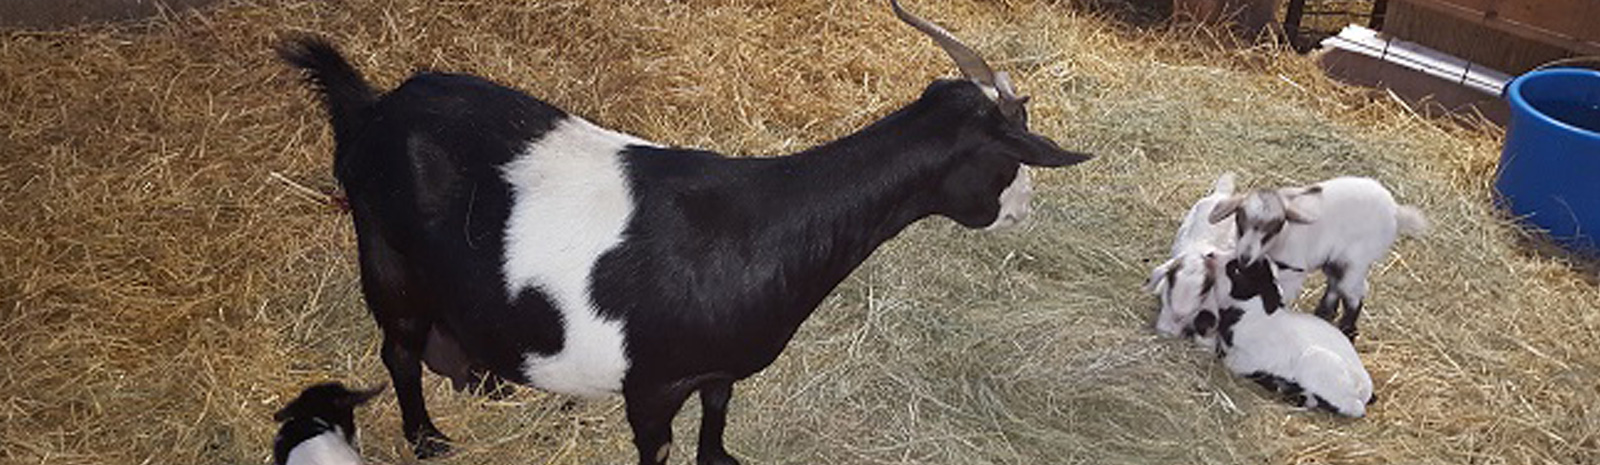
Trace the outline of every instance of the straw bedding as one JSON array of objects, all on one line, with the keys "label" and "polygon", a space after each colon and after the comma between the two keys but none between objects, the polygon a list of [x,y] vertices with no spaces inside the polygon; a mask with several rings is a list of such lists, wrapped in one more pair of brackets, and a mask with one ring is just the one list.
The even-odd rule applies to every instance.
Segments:
[{"label": "straw bedding", "polygon": [[[909,6],[966,38],[1033,95],[1034,130],[1101,157],[1072,169],[1040,173],[1035,219],[1018,231],[983,235],[937,218],[916,225],[885,246],[826,302],[773,367],[738,387],[729,433],[731,451],[750,463],[1589,463],[1600,457],[1600,297],[1591,275],[1565,259],[1532,252],[1529,238],[1488,206],[1499,135],[1440,123],[1386,97],[1331,85],[1304,60],[1273,48],[1215,48],[1206,29],[1127,30],[1058,4],[1017,1],[927,0]],[[321,202],[332,190],[329,130],[311,95],[268,52],[280,33],[305,30],[331,35],[374,81],[387,88],[418,67],[472,72],[509,84],[606,125],[662,142],[752,156],[788,152],[844,135],[915,97],[929,80],[953,71],[940,52],[874,1],[522,2],[485,0],[354,2],[237,0],[214,9],[135,24],[4,33],[0,46],[0,396],[0,463],[239,464],[267,461],[274,411],[307,383],[330,379],[369,385],[388,378],[377,357],[377,333],[360,300],[349,219]],[[1247,186],[1305,183],[1343,173],[1376,176],[1433,218],[1428,237],[1402,241],[1375,274],[1359,347],[1382,397],[1367,419],[1352,421],[1293,410],[1229,375],[1207,354],[1148,330],[1155,302],[1137,290],[1187,206],[1223,170],[1237,170]],[[439,378],[428,377],[429,406],[460,452],[438,463],[619,463],[633,460],[619,400],[580,401],[524,389],[502,402],[452,392]],[[375,463],[408,463],[394,400],[387,395],[360,412],[366,455]],[[677,460],[692,457],[694,401],[679,420]]]}]

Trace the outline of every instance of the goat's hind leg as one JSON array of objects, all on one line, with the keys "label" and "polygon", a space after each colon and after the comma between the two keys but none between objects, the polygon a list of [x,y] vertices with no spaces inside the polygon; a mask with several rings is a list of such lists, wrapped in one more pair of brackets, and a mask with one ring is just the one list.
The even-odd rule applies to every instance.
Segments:
[{"label": "goat's hind leg", "polygon": [[390,374],[401,410],[403,435],[412,446],[414,455],[420,459],[439,457],[450,453],[449,438],[437,429],[426,409],[422,388],[422,353],[424,336],[393,334],[399,332],[386,330],[382,352],[383,361]]},{"label": "goat's hind leg", "polygon": [[628,421],[634,435],[633,441],[639,453],[639,465],[663,465],[667,463],[670,453],[672,438],[671,423],[694,386],[681,383],[668,383],[663,385],[643,386],[624,386],[624,394]]},{"label": "goat's hind leg", "polygon": [[425,317],[425,296],[405,292],[412,282],[399,253],[377,234],[358,223],[359,254],[363,293],[370,311],[383,332],[382,360],[390,375],[402,413],[403,433],[418,458],[436,457],[449,453],[448,439],[432,423],[425,406],[422,389],[422,369],[432,323]]},{"label": "goat's hind leg", "polygon": [[1366,270],[1362,269],[1359,274],[1352,273],[1340,283],[1339,289],[1340,293],[1340,299],[1343,303],[1344,310],[1337,325],[1344,334],[1352,341],[1359,335],[1356,323],[1363,309],[1365,296],[1368,289]]},{"label": "goat's hind leg", "polygon": [[1267,390],[1272,391],[1289,404],[1297,406],[1307,407],[1308,398],[1305,394],[1303,387],[1296,383],[1266,372],[1255,372],[1245,376]]}]

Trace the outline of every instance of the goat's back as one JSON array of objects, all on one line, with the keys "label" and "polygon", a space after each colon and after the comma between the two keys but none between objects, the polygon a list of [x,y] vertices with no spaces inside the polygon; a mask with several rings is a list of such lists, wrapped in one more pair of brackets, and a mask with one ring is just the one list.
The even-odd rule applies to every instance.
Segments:
[{"label": "goat's back", "polygon": [[1282,309],[1272,314],[1248,313],[1233,329],[1233,346],[1224,357],[1225,364],[1236,374],[1269,373],[1298,384],[1310,395],[1315,395],[1329,403],[1342,415],[1357,417],[1364,415],[1366,402],[1372,395],[1372,382],[1353,345],[1339,330],[1327,322],[1308,314]]},{"label": "goat's back", "polygon": [[1279,240],[1273,242],[1266,254],[1278,260],[1309,267],[1323,264],[1331,257],[1341,257],[1353,262],[1370,263],[1382,257],[1394,242],[1397,232],[1396,214],[1399,208],[1389,191],[1373,179],[1360,177],[1341,177],[1317,183],[1321,190],[1320,195],[1303,195],[1294,199],[1295,206],[1316,216],[1316,221],[1307,224],[1291,223],[1286,224]]}]

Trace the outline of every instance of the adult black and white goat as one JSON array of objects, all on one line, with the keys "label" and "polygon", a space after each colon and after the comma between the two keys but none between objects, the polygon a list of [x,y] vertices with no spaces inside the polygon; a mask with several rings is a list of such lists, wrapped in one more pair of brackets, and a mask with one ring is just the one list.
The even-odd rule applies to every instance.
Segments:
[{"label": "adult black and white goat", "polygon": [[364,295],[384,335],[382,353],[402,409],[403,432],[422,458],[448,451],[447,440],[426,413],[420,382],[422,366],[469,385],[486,375],[555,392],[586,396],[622,393],[641,463],[664,463],[670,449],[671,421],[689,395],[699,392],[704,410],[697,453],[699,463],[737,463],[723,448],[722,435],[734,383],[772,364],[800,325],[829,293],[881,244],[918,219],[939,214],[970,228],[1000,228],[1020,221],[1029,214],[1030,180],[1026,166],[1065,167],[1088,159],[1028,130],[1026,108],[1005,77],[942,29],[891,4],[897,16],[934,38],[955,60],[967,79],[935,81],[915,101],[856,133],[791,156],[731,159],[708,151],[664,147],[597,126],[515,90],[469,75],[421,73],[380,97],[331,45],[318,39],[297,39],[280,48],[282,58],[303,70],[325,100],[336,136],[335,173],[348,197],[357,233]]},{"label": "adult black and white goat", "polygon": [[275,465],[359,465],[363,463],[356,446],[357,431],[354,419],[354,409],[368,401],[383,390],[383,386],[364,391],[353,391],[336,382],[316,384],[307,388],[273,417],[275,421],[282,423],[274,442],[273,457]]},{"label": "adult black and white goat", "polygon": [[1299,295],[1309,270],[1322,269],[1328,280],[1328,285],[1315,311],[1317,315],[1331,321],[1342,302],[1344,310],[1338,321],[1339,328],[1352,340],[1358,333],[1356,326],[1368,288],[1367,277],[1371,266],[1386,254],[1399,235],[1419,236],[1427,229],[1427,220],[1416,207],[1398,205],[1389,190],[1373,179],[1361,177],[1338,177],[1305,187],[1265,189],[1235,195],[1217,204],[1208,219],[1215,224],[1233,216],[1239,235],[1235,244],[1237,257],[1248,265],[1267,257],[1280,268],[1279,285],[1291,300]]},{"label": "adult black and white goat", "polygon": [[1216,273],[1221,267],[1217,261],[1224,253],[1231,254],[1238,233],[1232,223],[1208,221],[1209,216],[1217,204],[1233,196],[1235,173],[1228,172],[1219,176],[1215,181],[1211,192],[1194,203],[1188,211],[1177,232],[1171,248],[1171,258],[1154,268],[1144,287],[1145,291],[1159,296],[1161,307],[1154,326],[1158,333],[1174,337],[1187,328],[1208,299],[1217,279]]},{"label": "adult black and white goat", "polygon": [[1226,260],[1215,298],[1216,305],[1202,310],[1192,324],[1198,340],[1213,346],[1229,370],[1283,396],[1290,404],[1325,410],[1344,416],[1363,417],[1367,407],[1374,399],[1372,382],[1351,341],[1338,329],[1319,317],[1284,309],[1284,295],[1279,290],[1272,261],[1260,260],[1246,266],[1241,260]]}]

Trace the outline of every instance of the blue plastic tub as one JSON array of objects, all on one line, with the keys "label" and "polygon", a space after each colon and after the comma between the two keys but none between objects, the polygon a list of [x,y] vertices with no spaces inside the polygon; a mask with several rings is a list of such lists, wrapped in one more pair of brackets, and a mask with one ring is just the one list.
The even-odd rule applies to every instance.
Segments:
[{"label": "blue plastic tub", "polygon": [[1508,87],[1506,94],[1512,113],[1502,154],[1496,187],[1503,201],[1513,214],[1548,232],[1555,240],[1574,252],[1600,257],[1600,188],[1600,71],[1587,69],[1549,69],[1531,72],[1517,77]]}]

